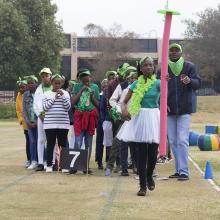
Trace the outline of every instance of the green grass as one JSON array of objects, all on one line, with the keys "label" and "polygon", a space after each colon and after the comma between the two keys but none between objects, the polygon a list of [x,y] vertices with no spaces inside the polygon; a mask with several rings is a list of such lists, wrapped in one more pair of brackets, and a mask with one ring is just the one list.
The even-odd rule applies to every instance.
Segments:
[{"label": "green grass", "polygon": [[0,107],[0,119],[7,119],[16,118],[16,115],[15,104],[2,104],[1,102]]}]

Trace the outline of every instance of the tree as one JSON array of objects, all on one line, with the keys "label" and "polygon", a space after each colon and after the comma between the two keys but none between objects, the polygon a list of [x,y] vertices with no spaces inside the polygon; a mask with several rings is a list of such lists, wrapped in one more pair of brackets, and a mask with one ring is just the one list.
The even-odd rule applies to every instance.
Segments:
[{"label": "tree", "polygon": [[106,71],[111,70],[116,70],[121,61],[129,59],[129,54],[133,49],[131,41],[132,38],[136,38],[139,36],[133,32],[127,31],[123,31],[122,26],[117,24],[112,25],[109,29],[105,29],[101,26],[90,23],[86,26],[84,28],[85,35],[90,38],[90,42],[93,46],[98,51],[94,57],[94,59],[90,64],[94,72],[94,78],[99,80],[103,79]]},{"label": "tree", "polygon": [[0,0],[0,58],[0,84],[3,85],[6,83],[6,87],[8,86],[11,80],[15,81],[20,74],[17,70],[21,69],[26,70],[26,64],[23,59],[23,54],[29,44],[28,27],[25,21],[25,17],[19,14],[18,12],[10,2],[2,0]]},{"label": "tree", "polygon": [[[18,76],[21,76],[29,74],[38,74],[41,68],[46,67],[50,67],[53,71],[57,71],[60,69],[61,57],[60,52],[64,45],[64,37],[62,28],[60,23],[55,20],[55,14],[57,11],[56,5],[52,4],[50,0],[40,0],[36,1],[30,0],[0,0],[0,21],[4,28],[0,27],[0,41],[2,42],[1,47],[7,48],[0,55],[0,72],[1,76],[7,74],[7,78],[0,79],[1,80],[6,81],[10,80],[14,83]],[[13,43],[5,44],[8,40],[9,38]],[[14,13],[10,14],[8,10],[10,10]]]},{"label": "tree", "polygon": [[198,66],[200,75],[202,76],[203,80],[210,83],[214,86],[214,82],[220,80],[220,64],[219,60],[220,54],[220,46],[219,42],[220,36],[220,6],[216,9],[211,9],[209,8],[202,12],[198,14],[199,19],[198,23],[190,19],[185,21],[187,28],[185,34],[187,40],[184,45],[186,49],[187,53],[187,57],[189,57]]}]

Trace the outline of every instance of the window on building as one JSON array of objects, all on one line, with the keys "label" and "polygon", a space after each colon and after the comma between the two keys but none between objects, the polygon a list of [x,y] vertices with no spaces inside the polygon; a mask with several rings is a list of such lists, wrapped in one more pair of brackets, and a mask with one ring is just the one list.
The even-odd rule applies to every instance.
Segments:
[{"label": "window on building", "polygon": [[61,73],[65,76],[67,80],[71,79],[71,56],[62,56],[61,67],[60,72],[61,70]]}]

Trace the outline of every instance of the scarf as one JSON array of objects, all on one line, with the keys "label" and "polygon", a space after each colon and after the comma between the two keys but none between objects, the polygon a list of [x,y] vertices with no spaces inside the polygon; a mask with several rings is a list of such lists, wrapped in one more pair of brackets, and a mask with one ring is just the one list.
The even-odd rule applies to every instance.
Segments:
[{"label": "scarf", "polygon": [[138,80],[137,87],[138,88],[134,89],[131,99],[131,103],[129,108],[129,112],[131,115],[135,115],[139,114],[139,113],[141,106],[141,102],[143,98],[145,93],[149,90],[156,81],[156,75],[154,74],[150,77],[152,78],[148,78],[146,82],[143,76],[144,75],[139,76]]},{"label": "scarf", "polygon": [[172,72],[175,76],[179,76],[183,68],[184,62],[184,61],[183,57],[180,57],[180,59],[178,61],[174,62],[170,60],[168,62],[170,68]]}]

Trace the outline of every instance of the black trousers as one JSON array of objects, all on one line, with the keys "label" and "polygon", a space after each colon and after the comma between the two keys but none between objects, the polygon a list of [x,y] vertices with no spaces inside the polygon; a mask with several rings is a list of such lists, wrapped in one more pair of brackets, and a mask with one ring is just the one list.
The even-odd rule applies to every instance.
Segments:
[{"label": "black trousers", "polygon": [[26,152],[27,160],[30,161],[31,161],[30,148],[30,143],[28,134],[28,130],[24,130],[24,133],[26,141]]},{"label": "black trousers", "polygon": [[61,147],[66,147],[67,145],[67,141],[68,129],[45,129],[46,136],[47,142],[47,166],[52,166],[53,155],[54,147],[56,142],[56,138],[58,141],[58,146]]},{"label": "black trousers", "polygon": [[103,153],[103,147],[104,149],[103,142],[103,137],[104,135],[101,121],[99,121],[98,126],[96,130],[96,146],[95,161],[99,164],[97,165],[102,165]]},{"label": "black trousers", "polygon": [[[153,171],[155,167],[157,160],[158,148],[158,144],[154,143],[150,144],[144,143],[136,143],[136,145],[138,149],[138,166],[139,178],[140,188],[146,190],[146,180],[152,178]],[[147,164],[147,168],[146,170],[146,166]]]}]

